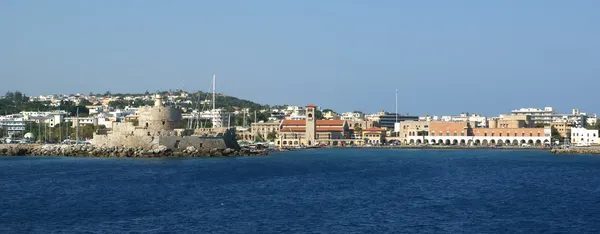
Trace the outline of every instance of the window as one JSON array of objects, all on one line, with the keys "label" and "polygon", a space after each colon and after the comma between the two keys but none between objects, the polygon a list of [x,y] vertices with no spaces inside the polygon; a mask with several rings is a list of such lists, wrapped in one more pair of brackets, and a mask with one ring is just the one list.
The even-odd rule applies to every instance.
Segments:
[{"label": "window", "polygon": [[464,136],[464,132],[461,132],[461,136]]},{"label": "window", "polygon": [[538,138],[540,135],[539,131],[537,134]]},{"label": "window", "polygon": [[455,133],[452,135],[457,136],[457,132],[453,132]]},{"label": "window", "polygon": [[525,135],[524,131],[522,134],[522,137],[526,136]]},{"label": "window", "polygon": [[492,133],[491,136],[494,136],[494,133]]},{"label": "window", "polygon": [[484,133],[484,136],[487,136],[487,133]]},{"label": "window", "polygon": [[499,136],[502,136],[502,133],[499,133]]}]

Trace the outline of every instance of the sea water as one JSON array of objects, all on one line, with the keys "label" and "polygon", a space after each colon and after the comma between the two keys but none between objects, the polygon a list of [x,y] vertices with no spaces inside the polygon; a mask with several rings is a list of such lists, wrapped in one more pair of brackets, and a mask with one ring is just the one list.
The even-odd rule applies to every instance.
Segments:
[{"label": "sea water", "polygon": [[411,150],[377,149],[315,149],[279,153],[264,157],[169,159],[75,158],[61,157],[0,157],[0,233],[7,233],[120,233],[125,232],[174,233],[600,233],[600,157],[584,155],[551,155],[547,151],[503,150]]}]

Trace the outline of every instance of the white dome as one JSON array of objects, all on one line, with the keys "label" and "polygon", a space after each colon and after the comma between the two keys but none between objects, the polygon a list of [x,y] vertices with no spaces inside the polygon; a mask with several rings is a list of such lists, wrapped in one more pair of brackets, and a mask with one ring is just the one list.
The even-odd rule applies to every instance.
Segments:
[{"label": "white dome", "polygon": [[24,138],[31,139],[35,138],[34,137],[33,133],[26,133],[24,136]]}]

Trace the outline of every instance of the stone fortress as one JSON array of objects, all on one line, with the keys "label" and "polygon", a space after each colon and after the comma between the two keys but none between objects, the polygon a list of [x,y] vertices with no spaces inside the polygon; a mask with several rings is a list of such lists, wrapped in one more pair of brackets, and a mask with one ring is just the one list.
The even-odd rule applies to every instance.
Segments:
[{"label": "stone fortress", "polygon": [[99,147],[121,147],[151,149],[156,149],[161,147],[165,147],[172,150],[185,149],[192,146],[197,149],[223,149],[228,148],[239,151],[240,147],[235,139],[235,129],[227,129],[218,134],[208,135],[198,135],[194,134],[195,130],[183,128],[182,117],[180,110],[172,106],[164,105],[162,97],[157,93],[154,106],[143,106],[139,111],[137,124],[133,122],[113,122],[110,130],[100,130],[94,133],[92,144]]}]

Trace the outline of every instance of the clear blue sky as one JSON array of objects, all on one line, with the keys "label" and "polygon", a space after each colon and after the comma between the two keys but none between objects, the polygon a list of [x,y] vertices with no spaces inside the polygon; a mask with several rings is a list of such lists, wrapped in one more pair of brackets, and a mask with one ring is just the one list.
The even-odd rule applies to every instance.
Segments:
[{"label": "clear blue sky", "polygon": [[399,89],[399,108],[402,113],[447,115],[467,112],[494,115],[517,108],[553,106],[561,112],[569,112],[572,107],[593,113],[598,111],[600,79],[600,1],[592,0],[555,1],[551,0],[444,1],[297,0],[215,1],[112,0],[92,1],[70,0],[49,1],[35,0],[2,0],[0,5],[0,92],[19,89],[30,95],[45,93],[138,92],[174,89],[184,86],[186,90],[209,90],[212,72],[218,75],[218,91],[262,103],[302,105],[312,103],[339,111],[363,110],[370,113],[383,109],[394,112],[395,88]]}]

